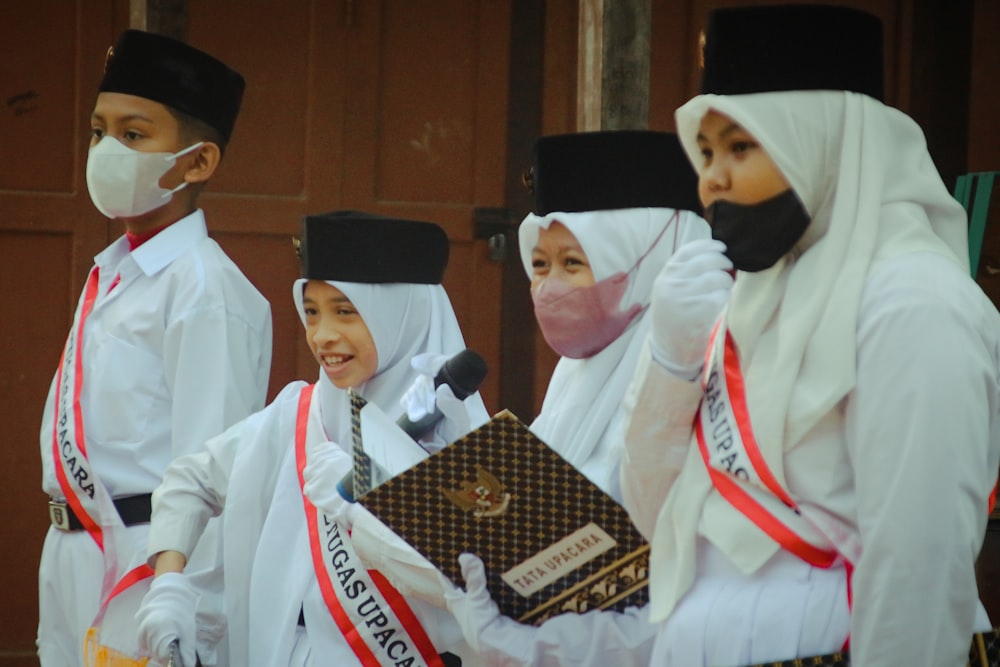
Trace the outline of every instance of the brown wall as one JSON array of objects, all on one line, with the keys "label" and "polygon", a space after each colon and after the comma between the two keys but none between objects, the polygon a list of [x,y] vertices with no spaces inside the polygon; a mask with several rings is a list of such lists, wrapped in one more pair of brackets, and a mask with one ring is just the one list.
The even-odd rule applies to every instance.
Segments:
[{"label": "brown wall", "polygon": [[[5,490],[9,512],[0,529],[0,586],[5,604],[0,605],[0,665],[32,665],[37,608],[36,576],[38,559],[47,522],[44,496],[41,492],[38,436],[42,405],[72,317],[72,309],[93,256],[109,241],[109,228],[80,190],[88,125],[75,91],[95,89],[112,28],[110,3],[97,0],[83,13],[81,3],[41,2],[21,3],[13,17],[6,6],[0,26],[0,275],[5,295],[0,301],[0,412],[5,420],[4,464],[0,470],[0,487]],[[80,54],[86,54],[86,66],[81,64]],[[36,57],[44,43],[44,57]]]}]

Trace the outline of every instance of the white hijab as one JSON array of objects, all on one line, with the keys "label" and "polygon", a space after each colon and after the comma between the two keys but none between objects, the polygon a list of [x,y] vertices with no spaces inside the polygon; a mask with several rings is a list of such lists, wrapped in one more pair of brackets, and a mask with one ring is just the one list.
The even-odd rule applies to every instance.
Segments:
[{"label": "white hijab", "polygon": [[[948,192],[932,162],[919,126],[905,114],[862,94],[839,91],[791,91],[728,96],[701,95],[676,110],[678,136],[694,165],[702,162],[696,139],[702,117],[712,108],[728,116],[752,134],[772,158],[813,218],[801,242],[774,266],[758,273],[738,272],[728,311],[728,325],[738,348],[751,420],[758,445],[775,476],[784,484],[783,453],[798,444],[808,431],[855,387],[857,317],[862,291],[876,263],[911,252],[937,252],[968,272],[965,212]],[[702,461],[695,453],[688,460],[659,514],[652,542],[651,589],[653,621],[664,619],[690,585],[694,575],[696,534],[712,534],[734,563],[749,575],[778,548],[775,543],[758,531],[742,530],[743,523],[699,526],[707,512],[720,521],[737,513],[713,491]]]},{"label": "white hijab", "polygon": [[[551,377],[541,410],[531,426],[532,431],[576,467],[591,475],[591,480],[609,492],[618,490],[617,457],[606,458],[607,448],[621,443],[615,427],[620,426],[620,403],[634,371],[639,351],[649,326],[646,314],[655,277],[677,247],[688,241],[709,236],[708,224],[696,214],[688,211],[663,208],[634,208],[572,213],[550,213],[542,217],[530,213],[519,227],[519,243],[522,261],[529,278],[532,274],[531,254],[538,241],[539,232],[558,220],[574,235],[586,255],[596,282],[634,268],[620,306],[624,310],[637,303],[642,305],[643,311],[617,339],[592,357],[580,359],[561,357]],[[621,494],[612,493],[619,501]]]},{"label": "white hijab", "polygon": [[[251,626],[272,628],[271,632],[248,637],[254,664],[286,664],[294,641],[294,619],[301,601],[308,619],[321,619],[309,639],[314,655],[345,655],[349,653],[322,600],[312,563],[292,441],[281,463],[268,514],[262,525],[255,556],[265,567],[254,567],[251,576]],[[355,390],[392,417],[402,412],[401,397],[418,376],[410,364],[411,357],[425,352],[452,356],[465,348],[464,340],[446,292],[441,285],[413,284],[369,284],[327,281],[350,299],[370,331],[378,355],[376,375]],[[323,434],[311,429],[311,437],[325,437],[351,452],[351,409],[347,390],[336,387],[321,370],[317,392]],[[489,418],[478,391],[464,401],[472,423],[481,424]],[[292,297],[304,325],[303,295],[305,280],[295,281]],[[316,413],[314,405],[309,418]]]},{"label": "white hijab", "polygon": [[[349,298],[368,327],[377,351],[377,371],[373,377],[355,390],[391,417],[401,413],[400,399],[419,375],[410,365],[410,361],[416,354],[429,353],[452,356],[465,348],[465,342],[448,296],[441,285],[401,283],[377,284],[326,281]],[[324,427],[330,439],[344,446],[351,443],[350,418],[351,410],[346,390],[338,389],[324,374],[320,372],[319,382]],[[473,424],[480,424],[490,419],[478,391],[465,400]],[[305,279],[298,279],[293,286],[293,297],[297,311],[304,326],[305,318],[302,302]]]},{"label": "white hijab", "polygon": [[804,204],[813,220],[797,247],[768,271],[738,274],[729,309],[729,325],[740,352],[755,434],[777,464],[782,450],[794,446],[810,428],[854,387],[856,319],[861,293],[873,263],[904,253],[926,251],[942,254],[967,270],[967,226],[965,212],[947,190],[931,160],[920,127],[906,115],[865,95],[838,91],[796,91],[729,96],[699,95],[675,113],[683,147],[695,165],[702,159],[695,140],[702,115],[712,108],[734,119],[761,143]]}]

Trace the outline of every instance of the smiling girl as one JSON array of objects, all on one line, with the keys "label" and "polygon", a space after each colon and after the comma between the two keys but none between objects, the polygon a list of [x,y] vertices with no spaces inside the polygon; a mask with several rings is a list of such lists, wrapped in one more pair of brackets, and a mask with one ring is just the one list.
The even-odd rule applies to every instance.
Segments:
[{"label": "smiling girl", "polygon": [[[149,554],[158,574],[138,615],[140,635],[155,657],[164,658],[170,641],[190,642],[194,631],[182,570],[208,519],[220,514],[225,545],[225,593],[232,664],[265,667],[280,665],[387,665],[408,662],[445,667],[457,654],[467,666],[476,664],[447,612],[400,594],[378,573],[361,563],[353,547],[346,502],[337,492],[336,483],[352,470],[349,387],[384,411],[397,412],[405,392],[421,378],[410,362],[416,355],[452,356],[466,347],[449,299],[440,283],[448,257],[448,238],[438,225],[347,211],[306,217],[301,252],[303,276],[293,287],[293,299],[305,329],[306,341],[320,367],[317,383],[292,382],[269,406],[205,444],[203,451],[177,460],[154,495]],[[436,428],[439,441],[448,442],[488,418],[477,392],[452,406]]]}]

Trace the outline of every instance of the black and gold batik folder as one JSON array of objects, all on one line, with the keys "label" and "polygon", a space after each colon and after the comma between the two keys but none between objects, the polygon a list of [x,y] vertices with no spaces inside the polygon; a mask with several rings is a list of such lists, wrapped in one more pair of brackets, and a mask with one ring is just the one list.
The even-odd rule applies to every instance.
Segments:
[{"label": "black and gold batik folder", "polygon": [[514,414],[504,410],[478,429],[374,487],[366,489],[367,474],[359,474],[358,464],[368,466],[363,450],[373,450],[363,441],[362,412],[375,407],[352,391],[355,448],[355,490],[359,502],[457,584],[464,586],[457,560],[461,552],[475,552],[485,563],[490,593],[505,615],[532,625],[561,613],[605,609],[618,610],[647,603],[649,546],[620,505],[532,433]]}]

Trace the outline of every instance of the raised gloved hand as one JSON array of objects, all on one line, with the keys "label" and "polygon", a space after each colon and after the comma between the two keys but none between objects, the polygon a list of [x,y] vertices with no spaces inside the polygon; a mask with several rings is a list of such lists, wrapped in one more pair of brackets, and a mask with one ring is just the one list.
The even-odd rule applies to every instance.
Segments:
[{"label": "raised gloved hand", "polygon": [[411,365],[420,375],[403,395],[400,402],[410,420],[415,422],[434,412],[435,408],[441,412],[443,419],[437,425],[434,432],[421,439],[425,445],[435,445],[439,448],[454,441],[471,431],[471,421],[463,401],[458,399],[451,388],[445,383],[435,388],[434,379],[449,356],[432,353],[424,353],[412,357]]},{"label": "raised gloved hand", "polygon": [[338,520],[349,528],[353,522],[352,511],[354,504],[346,501],[337,489],[337,485],[353,467],[353,458],[337,444],[331,441],[307,443],[307,463],[303,470],[303,491],[312,504],[320,511]]},{"label": "raised gloved hand", "polygon": [[484,662],[492,667],[519,667],[527,664],[537,628],[519,623],[501,614],[486,586],[486,575],[483,563],[476,555],[464,553],[459,556],[459,562],[466,585],[466,591],[456,588],[445,576],[441,575],[447,606],[455,618],[468,645],[483,658]]},{"label": "raised gloved hand", "polygon": [[731,260],[724,255],[725,243],[711,239],[700,239],[681,245],[667,262],[654,282],[651,300],[651,354],[658,363],[676,376],[689,380],[695,379],[702,367],[710,334],[730,296],[734,281]]},{"label": "raised gloved hand", "polygon": [[152,663],[166,666],[169,660],[170,643],[177,638],[184,665],[194,666],[196,662],[196,608],[199,597],[184,574],[177,572],[166,572],[154,578],[135,615],[139,648],[149,653]]}]

